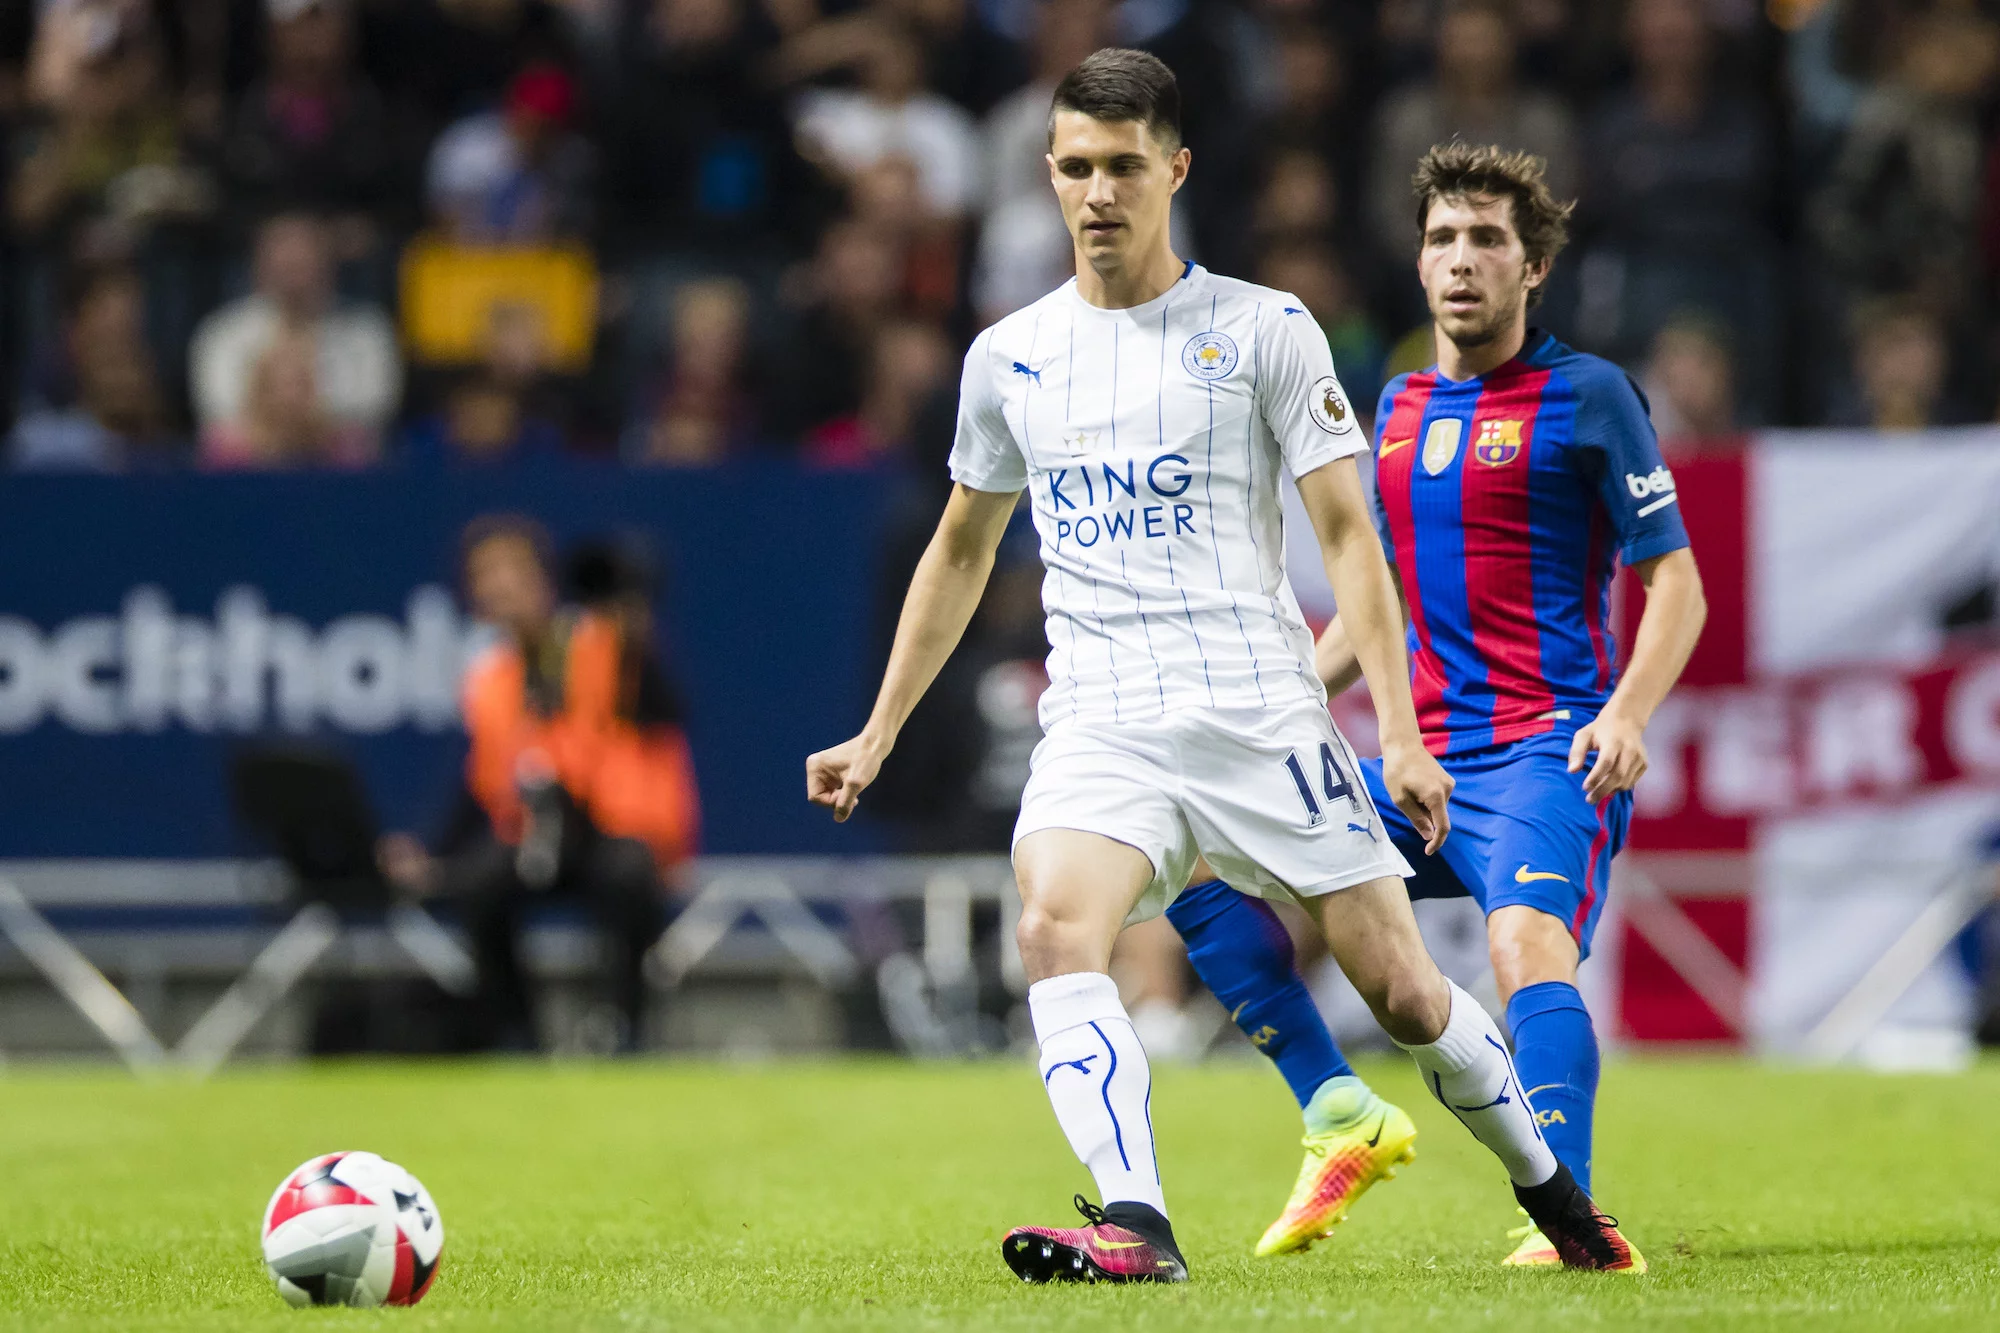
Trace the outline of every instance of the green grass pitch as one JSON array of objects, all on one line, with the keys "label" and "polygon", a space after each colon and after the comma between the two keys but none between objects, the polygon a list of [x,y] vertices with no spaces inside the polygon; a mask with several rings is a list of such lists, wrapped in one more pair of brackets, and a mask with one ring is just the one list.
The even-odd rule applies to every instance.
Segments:
[{"label": "green grass pitch", "polygon": [[[760,1065],[341,1064],[237,1071],[207,1085],[139,1084],[112,1070],[14,1069],[0,1079],[0,1329],[700,1329],[1829,1328],[2000,1328],[2000,1063],[1948,1078],[1773,1070],[1731,1060],[1617,1061],[1607,1069],[1597,1165],[1601,1195],[1654,1265],[1645,1279],[1499,1269],[1512,1205],[1500,1169],[1422,1091],[1405,1063],[1370,1063],[1363,1072],[1419,1120],[1418,1162],[1364,1199],[1338,1235],[1301,1259],[1252,1261],[1248,1248],[1284,1199],[1296,1165],[1296,1113],[1274,1074],[1249,1060],[1157,1071],[1153,1106],[1169,1198],[1195,1281],[1178,1288],[1026,1288],[999,1261],[997,1239],[1013,1223],[1063,1221],[1072,1192],[1087,1188],[1027,1064],[927,1065],[874,1061]],[[435,1194],[447,1228],[445,1264],[430,1297],[416,1310],[291,1312],[263,1275],[255,1230],[270,1189],[300,1160],[336,1148],[369,1148],[411,1167]]]}]

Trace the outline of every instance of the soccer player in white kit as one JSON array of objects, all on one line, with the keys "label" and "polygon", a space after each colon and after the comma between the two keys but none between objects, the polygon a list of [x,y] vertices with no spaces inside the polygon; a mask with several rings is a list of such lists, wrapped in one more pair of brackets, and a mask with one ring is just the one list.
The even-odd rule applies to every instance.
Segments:
[{"label": "soccer player in white kit", "polygon": [[1423,747],[1412,702],[1398,604],[1353,459],[1369,445],[1335,376],[1327,341],[1295,296],[1210,274],[1172,253],[1168,207],[1189,170],[1173,73],[1146,53],[1102,49],[1067,74],[1052,99],[1049,163],[1076,253],[1076,280],[982,332],[966,356],[951,469],[956,486],[909,589],[877,702],[861,735],[807,759],[807,796],[845,820],[968,623],[1021,490],[1029,491],[1044,564],[1050,683],[1013,849],[1023,911],[1017,931],[1045,1089],[1069,1141],[1096,1181],[1102,1206],[1077,1198],[1084,1228],[1018,1227],[1003,1239],[1003,1258],[1024,1280],[1185,1280],[1153,1150],[1148,1063],[1105,968],[1120,928],[1164,910],[1201,856],[1236,887],[1298,901],[1319,921],[1335,957],[1389,1034],[1417,1060],[1427,1086],[1500,1158],[1517,1187],[1550,1181],[1558,1167],[1535,1126],[1499,1032],[1479,1005],[1440,974],[1421,941],[1402,880],[1411,869],[1390,843],[1326,706],[1309,632],[1283,571],[1282,472],[1294,475],[1379,717],[1386,789],[1434,849],[1446,838],[1451,779]]}]

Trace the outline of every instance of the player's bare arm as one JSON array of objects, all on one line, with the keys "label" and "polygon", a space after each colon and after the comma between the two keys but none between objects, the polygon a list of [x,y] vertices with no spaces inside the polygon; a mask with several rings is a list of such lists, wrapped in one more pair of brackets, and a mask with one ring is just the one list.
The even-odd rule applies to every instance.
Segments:
[{"label": "player's bare arm", "polygon": [[[1321,633],[1315,645],[1315,668],[1330,696],[1336,696],[1345,692],[1363,677],[1360,662],[1341,617],[1336,613]],[[1390,564],[1389,573],[1396,590],[1398,605],[1405,625],[1408,621],[1409,610],[1398,571]]]},{"label": "player's bare arm", "polygon": [[1018,500],[1018,493],[985,492],[959,484],[954,489],[933,537],[917,567],[900,616],[892,650],[876,702],[863,732],[846,742],[808,757],[806,768],[808,800],[831,808],[837,821],[848,819],[862,791],[875,779],[902,726],[957,645],[977,607],[993,566],[996,552]]},{"label": "player's bare arm", "polygon": [[1426,841],[1426,852],[1435,854],[1450,831],[1448,800],[1454,781],[1425,749],[1414,709],[1398,593],[1371,521],[1356,465],[1351,457],[1333,461],[1298,478],[1299,492],[1318,539],[1325,568],[1362,676],[1367,680],[1377,716],[1384,761],[1383,779],[1390,794]]},{"label": "player's bare arm", "polygon": [[1652,714],[1678,681],[1705,624],[1707,606],[1698,568],[1691,551],[1683,547],[1633,566],[1648,594],[1630,661],[1618,686],[1598,716],[1575,734],[1569,759],[1570,772],[1582,772],[1592,750],[1597,756],[1584,781],[1586,799],[1592,803],[1635,787],[1649,765],[1643,734]]}]

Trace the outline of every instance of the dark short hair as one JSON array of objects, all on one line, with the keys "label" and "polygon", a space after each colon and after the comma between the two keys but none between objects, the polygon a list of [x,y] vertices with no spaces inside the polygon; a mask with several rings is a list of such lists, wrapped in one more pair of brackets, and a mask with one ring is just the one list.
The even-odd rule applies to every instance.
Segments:
[{"label": "dark short hair", "polygon": [[513,513],[490,513],[472,519],[462,531],[459,544],[460,569],[468,570],[473,553],[495,540],[513,541],[526,547],[545,575],[554,580],[554,546],[548,531],[541,523],[527,516]]},{"label": "dark short hair", "polygon": [[[1439,199],[1494,198],[1509,200],[1512,220],[1530,264],[1554,259],[1568,243],[1568,221],[1575,207],[1574,201],[1557,201],[1546,182],[1546,163],[1542,158],[1525,152],[1510,152],[1493,145],[1473,146],[1457,141],[1432,147],[1420,161],[1412,180],[1420,236],[1426,227],[1430,209]],[[1539,287],[1529,293],[1529,305],[1537,304],[1542,293]]]},{"label": "dark short hair", "polygon": [[1056,112],[1068,109],[1104,122],[1138,121],[1170,152],[1177,150],[1182,143],[1180,94],[1174,73],[1165,63],[1149,53],[1131,49],[1103,48],[1087,57],[1064,76],[1054,92],[1048,126],[1049,145],[1053,148]]}]

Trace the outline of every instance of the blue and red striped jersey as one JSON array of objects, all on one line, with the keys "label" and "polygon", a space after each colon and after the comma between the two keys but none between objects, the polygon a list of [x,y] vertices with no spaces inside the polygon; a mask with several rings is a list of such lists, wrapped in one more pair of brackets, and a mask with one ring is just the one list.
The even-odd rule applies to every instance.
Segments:
[{"label": "blue and red striped jersey", "polygon": [[1520,355],[1484,376],[1454,383],[1433,369],[1396,378],[1384,390],[1376,416],[1377,523],[1409,604],[1414,699],[1427,746],[1435,754],[1460,754],[1582,724],[1602,708],[1615,683],[1614,647],[1607,623],[1611,580],[1618,559],[1634,564],[1688,545],[1671,474],[1663,464],[1645,398],[1621,368],[1532,329]]}]

